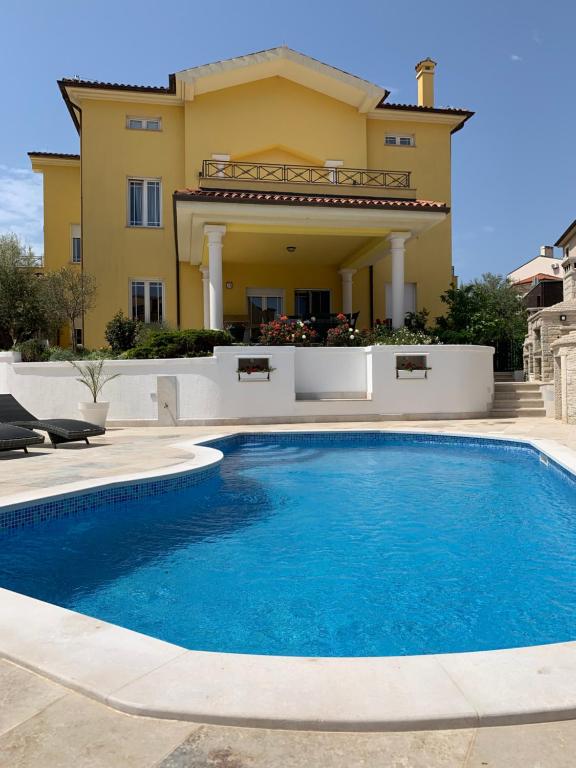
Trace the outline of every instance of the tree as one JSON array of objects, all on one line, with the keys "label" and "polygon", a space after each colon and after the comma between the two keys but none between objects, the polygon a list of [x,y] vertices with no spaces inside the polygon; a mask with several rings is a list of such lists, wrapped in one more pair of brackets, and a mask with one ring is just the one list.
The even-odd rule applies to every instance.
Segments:
[{"label": "tree", "polygon": [[527,312],[518,293],[504,276],[485,273],[481,278],[459,287],[452,287],[442,295],[442,301],[449,307],[446,316],[437,318],[436,333],[445,343],[465,343],[494,345],[501,341],[514,346],[521,345],[527,331]]},{"label": "tree", "polygon": [[77,349],[75,331],[76,323],[85,313],[94,307],[96,296],[96,281],[93,276],[80,271],[76,267],[66,266],[54,272],[47,273],[44,280],[44,294],[47,308],[51,321],[61,326],[68,323],[70,331],[73,351]]},{"label": "tree", "polygon": [[41,282],[36,273],[38,262],[31,249],[24,246],[15,234],[0,235],[0,329],[7,334],[14,345],[31,337],[43,328],[45,319]]}]

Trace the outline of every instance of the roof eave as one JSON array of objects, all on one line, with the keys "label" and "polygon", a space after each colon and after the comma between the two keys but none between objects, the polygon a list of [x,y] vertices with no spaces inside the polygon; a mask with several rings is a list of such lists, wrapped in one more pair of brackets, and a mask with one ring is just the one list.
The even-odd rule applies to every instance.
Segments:
[{"label": "roof eave", "polygon": [[[254,199],[254,197],[234,197],[230,200],[212,193],[231,193],[233,190],[176,190],[173,194],[174,200],[178,202],[207,202],[221,204],[233,203],[263,205],[284,205],[289,206],[322,207],[361,208],[365,210],[381,210],[402,208],[402,202],[407,203],[406,209],[414,211],[446,214],[450,213],[450,207],[443,203],[432,204],[428,201],[377,198],[382,204],[370,206],[370,201],[375,198],[340,195],[302,195],[298,193],[267,192],[259,194],[266,195],[268,199]],[[252,190],[236,190],[233,194],[244,193],[253,194]],[[291,199],[275,199],[275,196],[283,197],[285,196]],[[306,200],[309,196],[312,200]]]},{"label": "roof eave", "polygon": [[75,106],[73,104],[67,91],[67,81],[63,79],[58,81],[58,86],[67,108],[70,114],[77,131],[80,135],[80,122],[77,115]]},{"label": "roof eave", "polygon": [[469,119],[475,115],[474,111],[459,108],[441,107],[428,107],[419,105],[401,104],[386,103],[386,95],[375,108],[379,110],[400,111],[411,112],[415,114],[420,114],[443,115],[462,118],[454,127],[450,133],[454,133],[460,130]]},{"label": "roof eave", "polygon": [[557,247],[564,247],[569,240],[576,234],[576,218],[562,234],[558,239],[554,245]]}]

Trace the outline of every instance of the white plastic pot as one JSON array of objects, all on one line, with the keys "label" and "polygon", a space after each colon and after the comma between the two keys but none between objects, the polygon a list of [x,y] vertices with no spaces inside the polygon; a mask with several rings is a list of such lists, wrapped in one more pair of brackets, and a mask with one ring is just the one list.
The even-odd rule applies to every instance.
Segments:
[{"label": "white plastic pot", "polygon": [[82,420],[105,428],[110,402],[81,402],[78,406],[82,419]]}]

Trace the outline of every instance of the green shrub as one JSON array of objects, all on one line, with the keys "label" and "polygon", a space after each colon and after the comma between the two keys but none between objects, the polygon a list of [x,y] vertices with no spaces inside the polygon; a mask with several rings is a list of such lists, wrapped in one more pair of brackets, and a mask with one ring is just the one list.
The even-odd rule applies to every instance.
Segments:
[{"label": "green shrub", "polygon": [[171,330],[166,323],[145,323],[139,322],[135,342],[133,347],[146,346],[151,335],[159,331],[166,331]]},{"label": "green shrub", "polygon": [[84,355],[82,359],[89,360],[105,360],[116,359],[120,355],[108,347],[104,347],[90,351],[86,350]]},{"label": "green shrub", "polygon": [[29,339],[29,340],[22,342],[18,345],[18,350],[20,351],[22,362],[41,362],[49,360],[49,351],[45,342],[38,339]]},{"label": "green shrub", "polygon": [[208,356],[213,353],[214,346],[227,346],[232,344],[233,340],[229,332],[217,330],[190,329],[181,331],[169,330],[154,331],[149,334],[145,344],[139,345],[123,354],[122,357],[126,359],[158,359],[192,357]]},{"label": "green shrub", "polygon": [[439,343],[438,339],[425,331],[419,330],[413,330],[407,327],[396,329],[391,329],[383,325],[376,325],[372,334],[371,343],[377,345],[405,345],[428,344],[435,344]]},{"label": "green shrub", "polygon": [[138,335],[140,323],[124,315],[122,311],[118,311],[114,316],[107,324],[105,330],[105,337],[112,351],[117,354],[124,352],[137,346],[140,342]]},{"label": "green shrub", "polygon": [[58,347],[53,347],[48,350],[49,360],[52,361],[68,361],[77,360],[82,356],[78,353],[74,353],[71,349]]}]

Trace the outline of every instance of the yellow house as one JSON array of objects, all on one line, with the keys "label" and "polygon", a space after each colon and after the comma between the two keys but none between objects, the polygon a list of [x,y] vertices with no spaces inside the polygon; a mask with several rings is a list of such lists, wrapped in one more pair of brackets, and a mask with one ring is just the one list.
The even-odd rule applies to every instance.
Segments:
[{"label": "yellow house", "polygon": [[72,262],[98,279],[98,306],[84,318],[84,343],[91,348],[104,343],[104,326],[117,310],[147,322],[163,322],[172,327],[224,327],[236,321],[252,326],[279,313],[302,316],[334,312],[359,312],[359,327],[370,327],[378,317],[400,327],[407,311],[427,308],[433,317],[442,313],[440,297],[451,283],[451,137],[473,113],[434,105],[434,62],[427,58],[416,66],[417,105],[389,103],[387,90],[283,46],[170,74],[168,87],[126,85],[69,79],[59,81],[61,93],[80,136],[81,155],[30,152],[33,169],[44,175],[45,265],[48,270]]}]

